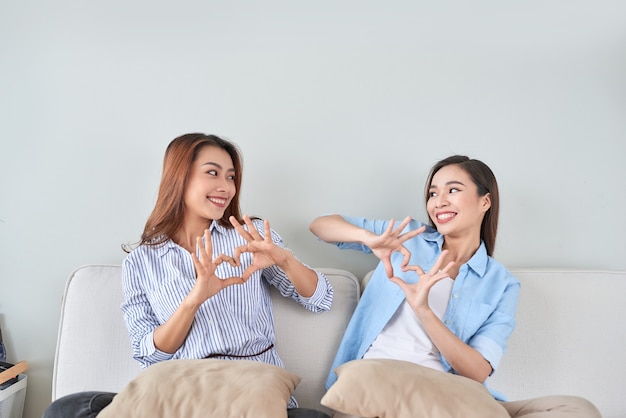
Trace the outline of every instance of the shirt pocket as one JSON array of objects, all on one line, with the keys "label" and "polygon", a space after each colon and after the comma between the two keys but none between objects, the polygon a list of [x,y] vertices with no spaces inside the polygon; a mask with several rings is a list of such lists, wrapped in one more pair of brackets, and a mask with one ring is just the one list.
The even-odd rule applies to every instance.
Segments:
[{"label": "shirt pocket", "polygon": [[464,330],[468,338],[474,335],[487,321],[489,317],[493,312],[496,306],[490,304],[484,303],[480,303],[476,302],[471,305],[470,309],[466,318],[466,324]]}]

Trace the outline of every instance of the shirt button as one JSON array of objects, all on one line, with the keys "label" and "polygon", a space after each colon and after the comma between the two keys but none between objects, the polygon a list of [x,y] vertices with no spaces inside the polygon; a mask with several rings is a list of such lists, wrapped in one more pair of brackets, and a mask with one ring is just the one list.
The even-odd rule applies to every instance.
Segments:
[{"label": "shirt button", "polygon": [[453,294],[452,297],[456,299],[458,296],[458,294]]}]

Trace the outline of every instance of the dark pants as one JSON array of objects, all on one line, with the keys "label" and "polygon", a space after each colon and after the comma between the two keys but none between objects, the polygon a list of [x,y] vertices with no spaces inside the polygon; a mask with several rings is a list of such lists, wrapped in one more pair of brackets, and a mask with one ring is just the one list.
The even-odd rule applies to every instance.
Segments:
[{"label": "dark pants", "polygon": [[[116,393],[104,392],[82,392],[74,394],[68,395],[58,399],[51,403],[45,411],[42,418],[93,418],[112,401]],[[330,418],[328,415],[316,410],[301,408],[288,409],[288,418]]]}]

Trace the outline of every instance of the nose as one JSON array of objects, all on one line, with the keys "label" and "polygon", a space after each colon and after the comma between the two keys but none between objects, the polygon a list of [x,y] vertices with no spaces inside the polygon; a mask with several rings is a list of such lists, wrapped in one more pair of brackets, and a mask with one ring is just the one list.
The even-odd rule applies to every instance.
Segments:
[{"label": "nose", "polygon": [[442,193],[443,194],[438,194],[435,198],[434,196],[435,203],[434,201],[435,205],[436,208],[440,208],[446,206],[447,204],[447,199],[446,195]]},{"label": "nose", "polygon": [[218,191],[225,192],[229,190],[231,186],[231,184],[228,179],[224,178],[221,178],[221,180],[219,183],[217,187]]}]

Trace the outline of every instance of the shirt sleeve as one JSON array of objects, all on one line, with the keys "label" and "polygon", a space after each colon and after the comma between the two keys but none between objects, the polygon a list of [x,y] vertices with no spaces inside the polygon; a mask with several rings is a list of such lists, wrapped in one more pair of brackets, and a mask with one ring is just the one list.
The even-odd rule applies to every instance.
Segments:
[{"label": "shirt sleeve", "polygon": [[[392,220],[382,219],[370,219],[362,217],[351,217],[342,215],[345,221],[353,225],[371,232],[377,235],[382,235],[387,229],[391,223]],[[367,246],[360,243],[352,242],[338,242],[334,244],[341,249],[349,249],[361,251],[367,254],[371,254],[372,250]],[[403,230],[403,233],[409,232],[426,225],[416,220],[412,219]],[[394,228],[396,228],[402,222],[394,222]]]},{"label": "shirt sleeve", "polygon": [[[293,299],[307,309],[313,312],[320,312],[329,311],[332,305],[334,291],[326,276],[321,272],[314,270],[317,275],[317,284],[314,293],[309,297],[304,297],[298,293],[293,284],[285,272],[275,265],[264,269],[262,275],[267,281],[278,289],[282,296]],[[271,230],[273,243],[282,248],[286,248],[279,234],[275,231]],[[311,269],[311,267],[301,261],[294,255],[295,258],[307,267]]]},{"label": "shirt sleeve", "polygon": [[514,281],[507,285],[495,309],[471,339],[468,344],[479,351],[482,355],[490,364],[494,372],[498,367],[504,353],[505,353],[508,339],[515,328],[515,317],[520,289],[520,282]]},{"label": "shirt sleeve", "polygon": [[174,355],[163,352],[157,349],[154,344],[153,333],[156,328],[160,325],[152,310],[145,291],[139,269],[131,261],[128,256],[124,261],[122,267],[122,274],[123,294],[124,298],[121,308],[129,334],[132,348],[133,358],[139,362],[142,367],[147,367],[155,363],[171,359]]},{"label": "shirt sleeve", "polygon": [[[361,217],[350,217],[341,215],[345,221],[353,225],[364,229],[379,235],[383,233],[387,228],[390,222],[387,220],[374,220]],[[365,245],[353,242],[338,242],[334,244],[341,249],[349,249],[361,251],[367,254],[373,253],[371,249]]]}]

